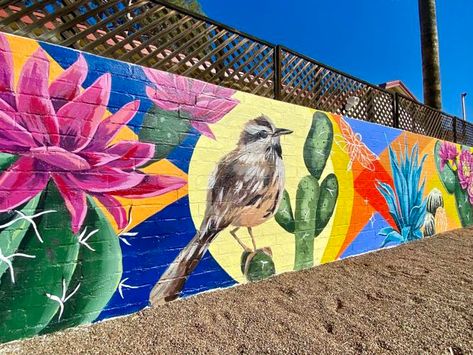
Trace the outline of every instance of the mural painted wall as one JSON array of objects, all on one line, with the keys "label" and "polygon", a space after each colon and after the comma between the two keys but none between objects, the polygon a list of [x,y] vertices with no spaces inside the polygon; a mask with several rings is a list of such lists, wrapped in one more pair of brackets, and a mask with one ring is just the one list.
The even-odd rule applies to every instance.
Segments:
[{"label": "mural painted wall", "polygon": [[450,229],[473,224],[473,157],[471,149],[402,131],[271,100],[193,80],[0,33],[0,342],[10,341],[135,312],[147,306],[214,289],[262,279],[290,270],[298,270],[426,237]]}]

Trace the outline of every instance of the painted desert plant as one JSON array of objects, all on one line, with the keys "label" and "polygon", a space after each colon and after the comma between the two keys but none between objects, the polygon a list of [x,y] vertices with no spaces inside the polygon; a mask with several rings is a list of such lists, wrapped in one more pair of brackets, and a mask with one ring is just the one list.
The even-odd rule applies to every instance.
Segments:
[{"label": "painted desert plant", "polygon": [[455,144],[447,142],[437,141],[435,147],[434,155],[437,169],[443,185],[449,194],[453,194],[456,200],[457,210],[462,226],[465,227],[473,225],[473,156],[468,147],[459,152]]},{"label": "painted desert plant", "polygon": [[108,211],[120,230],[127,226],[128,216],[118,198],[142,198],[155,196],[177,189],[187,183],[179,178],[162,175],[149,175],[138,170],[154,156],[154,145],[135,141],[115,141],[118,132],[133,118],[139,107],[139,100],[128,103],[111,116],[105,117],[111,90],[111,75],[104,74],[83,91],[82,86],[88,71],[87,63],[82,56],[50,84],[49,76],[50,62],[44,50],[40,48],[26,61],[20,73],[16,90],[13,86],[14,68],[12,54],[6,37],[0,34],[0,167],[0,206],[2,229],[0,233],[0,343],[11,340],[93,321],[110,299],[117,288],[122,274],[122,256],[119,241],[103,211]]},{"label": "painted desert plant", "polygon": [[443,197],[441,191],[436,188],[432,189],[427,197],[426,208],[427,209],[426,216],[424,223],[423,233],[425,237],[431,236],[437,233],[446,231],[448,227],[448,223],[446,213],[444,206],[444,202]]},{"label": "painted desert plant", "polygon": [[424,155],[420,162],[417,143],[409,154],[407,144],[403,155],[402,150],[398,158],[391,147],[389,147],[389,153],[391,169],[394,183],[394,190],[389,184],[379,181],[377,187],[379,191],[385,199],[391,215],[396,225],[396,228],[388,227],[382,229],[379,234],[385,236],[382,247],[392,242],[402,243],[423,238],[422,229],[426,214],[426,206],[427,202],[423,197],[425,180],[420,185],[420,179],[423,165],[427,155]]},{"label": "painted desert plant", "polygon": [[333,126],[328,116],[321,112],[316,112],[313,117],[312,125],[304,145],[303,156],[306,167],[310,174],[299,181],[296,197],[295,214],[293,212],[289,195],[286,190],[275,218],[279,225],[289,232],[295,234],[295,256],[294,269],[298,270],[313,267],[314,240],[323,231],[333,214],[338,197],[339,190],[338,179],[334,174],[328,174],[323,181],[319,182],[324,170],[332,148],[333,140]]},{"label": "painted desert plant", "polygon": [[146,113],[139,135],[141,141],[148,142],[156,144],[155,154],[154,158],[159,159],[167,156],[171,150],[182,142],[192,128],[202,135],[216,139],[208,124],[217,123],[221,119],[237,105],[239,101],[231,97],[236,91],[204,82],[149,68],[144,68],[144,72],[153,86],[147,86],[146,90],[148,97],[155,105]]},{"label": "painted desert plant", "polygon": [[248,281],[257,281],[265,279],[274,275],[276,272],[274,261],[272,259],[272,252],[270,248],[266,247],[264,248],[258,249],[252,252],[246,251],[243,252],[241,258],[241,272],[244,274]]}]

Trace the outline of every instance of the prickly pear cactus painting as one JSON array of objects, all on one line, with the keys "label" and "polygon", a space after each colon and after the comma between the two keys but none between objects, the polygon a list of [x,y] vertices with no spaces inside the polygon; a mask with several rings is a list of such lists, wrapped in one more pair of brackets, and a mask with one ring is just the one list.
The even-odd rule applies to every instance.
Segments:
[{"label": "prickly pear cactus painting", "polygon": [[449,194],[452,194],[455,198],[457,210],[462,226],[465,227],[473,225],[473,155],[470,147],[463,147],[459,150],[454,143],[437,141],[435,145],[435,149],[434,153],[436,166],[439,175],[443,185]]},{"label": "prickly pear cactus painting", "polygon": [[297,191],[295,203],[295,212],[293,213],[289,193],[285,191],[282,201],[275,217],[280,226],[295,236],[295,253],[294,270],[300,270],[313,266],[314,240],[323,230],[333,214],[339,193],[338,179],[334,173],[329,174],[320,182],[324,170],[331,151],[334,136],[332,123],[327,115],[321,112],[316,112],[313,117],[312,124],[304,145],[303,155],[305,165],[310,175],[304,177],[300,180]]}]

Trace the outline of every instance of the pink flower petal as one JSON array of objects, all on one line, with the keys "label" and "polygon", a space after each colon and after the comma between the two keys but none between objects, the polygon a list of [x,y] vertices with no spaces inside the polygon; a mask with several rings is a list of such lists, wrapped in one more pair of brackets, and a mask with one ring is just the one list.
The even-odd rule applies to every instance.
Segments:
[{"label": "pink flower petal", "polygon": [[202,134],[210,138],[215,140],[216,138],[207,123],[196,121],[191,121],[191,125],[198,131]]},{"label": "pink flower petal", "polygon": [[88,146],[83,150],[88,151],[102,151],[115,137],[118,133],[135,115],[140,105],[140,101],[136,100],[129,103],[124,106],[118,111],[114,114],[101,121],[95,133],[94,138],[90,142]]},{"label": "pink flower petal", "polygon": [[158,86],[161,86],[174,87],[174,77],[169,73],[162,71],[154,69],[148,68],[143,68],[145,74],[151,82]]},{"label": "pink flower petal", "polygon": [[219,86],[211,84],[210,84],[205,88],[204,93],[213,95],[217,97],[224,98],[230,98],[234,93],[235,95],[236,91],[232,89]]},{"label": "pink flower petal", "polygon": [[16,107],[15,102],[14,92],[13,85],[13,77],[14,71],[13,60],[10,47],[7,39],[4,34],[0,33],[0,98],[4,100],[12,107]]},{"label": "pink flower petal", "polygon": [[[0,139],[10,145],[19,147],[18,153],[25,150],[36,146],[32,135],[22,127],[16,123],[13,117],[4,112],[0,111]],[[1,108],[1,102],[0,105]]]},{"label": "pink flower petal", "polygon": [[2,212],[11,210],[29,200],[38,194],[45,188],[49,178],[48,173],[39,171],[35,168],[34,159],[27,157],[21,157],[0,175],[0,211]]},{"label": "pink flower petal", "polygon": [[65,150],[62,148],[54,146],[47,147],[34,148],[30,150],[30,154],[36,159],[43,161],[49,165],[48,170],[52,171],[56,170],[77,171],[86,170],[90,169],[90,164],[83,158],[78,155]]},{"label": "pink flower petal", "polygon": [[192,118],[198,120],[210,123],[214,123],[218,121],[231,111],[234,107],[238,105],[239,101],[232,99],[224,99],[216,98],[206,95],[202,95],[198,97],[196,105],[191,106],[185,105],[182,106],[181,109],[191,115]]},{"label": "pink flower petal", "polygon": [[182,110],[190,115],[191,119],[204,122],[210,123],[214,123],[218,121],[226,115],[234,106],[227,110],[218,110],[211,108],[202,107],[196,106],[181,106]]},{"label": "pink flower petal", "polygon": [[108,166],[100,166],[84,172],[75,172],[68,174],[69,179],[74,182],[75,185],[82,190],[93,193],[104,193],[112,191],[129,189],[137,185],[143,181],[145,175],[135,172],[125,172],[119,169],[107,167]]},{"label": "pink flower petal", "polygon": [[69,101],[73,100],[75,97],[79,95],[81,87],[87,75],[88,67],[87,63],[81,53],[78,58],[79,59],[53,81],[49,88],[49,93],[55,107],[57,109]]},{"label": "pink flower petal", "polygon": [[190,86],[194,79],[191,79],[184,76],[169,73],[167,73],[173,77],[174,85],[175,88],[180,92],[185,92],[189,91],[190,94]]},{"label": "pink flower petal", "polygon": [[64,200],[66,207],[71,215],[71,225],[73,233],[77,234],[80,230],[85,219],[87,212],[86,194],[75,186],[72,181],[68,178],[66,174],[53,174],[52,177],[60,193]]},{"label": "pink flower petal", "polygon": [[101,121],[106,109],[109,100],[111,84],[111,76],[107,73],[99,78],[81,94],[72,101],[61,107],[57,114],[60,126],[61,139],[60,146],[67,150],[74,151],[79,151],[89,143],[96,132],[98,126]]},{"label": "pink flower petal", "polygon": [[118,229],[122,229],[126,227],[128,223],[128,219],[126,211],[123,207],[119,201],[112,196],[105,194],[96,194],[95,197],[103,204],[113,217],[117,224]]},{"label": "pink flower petal", "polygon": [[115,156],[119,156],[116,160],[110,161],[107,166],[126,170],[141,166],[147,162],[153,157],[155,150],[154,144],[145,143],[134,141],[121,141],[116,144],[106,149],[105,153]]},{"label": "pink flower petal", "polygon": [[112,195],[118,196],[126,198],[144,198],[158,196],[166,193],[172,191],[179,189],[187,183],[184,179],[177,177],[162,175],[146,175],[141,183],[132,188],[126,190],[109,192]]},{"label": "pink flower petal", "polygon": [[148,86],[146,88],[146,92],[149,99],[153,101],[155,105],[164,110],[170,111],[174,111],[178,109],[179,105],[174,98],[178,95],[172,95],[172,93],[167,94],[163,91],[159,91]]},{"label": "pink flower petal", "polygon": [[190,90],[193,93],[199,95],[207,91],[207,86],[211,84],[198,80],[193,79],[189,84]]},{"label": "pink flower petal", "polygon": [[94,152],[96,151],[86,152],[82,151],[78,153],[76,153],[85,159],[92,167],[95,167],[105,165],[112,161],[113,161],[119,158],[119,156],[115,155],[111,155],[106,153]]},{"label": "pink flower petal", "polygon": [[17,92],[17,106],[18,110],[21,114],[19,117],[19,123],[30,132],[39,144],[44,145],[57,145],[59,141],[59,134],[58,124],[53,106],[49,97],[48,85],[49,69],[49,62],[43,49],[40,48],[28,59],[21,72]]}]

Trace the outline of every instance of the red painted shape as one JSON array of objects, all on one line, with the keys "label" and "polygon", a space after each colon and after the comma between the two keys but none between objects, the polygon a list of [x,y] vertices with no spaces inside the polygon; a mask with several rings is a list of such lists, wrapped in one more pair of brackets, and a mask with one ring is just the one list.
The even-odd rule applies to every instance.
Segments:
[{"label": "red painted shape", "polygon": [[396,226],[393,219],[389,213],[388,207],[384,198],[378,190],[377,185],[378,181],[384,182],[392,186],[393,184],[392,178],[379,161],[375,161],[375,170],[371,171],[363,168],[360,164],[354,164],[352,169],[359,169],[359,174],[355,174],[354,184],[355,194],[353,200],[353,206],[351,219],[349,228],[347,232],[346,237],[337,255],[338,259],[365,226],[374,211],[378,212],[392,227]]}]

